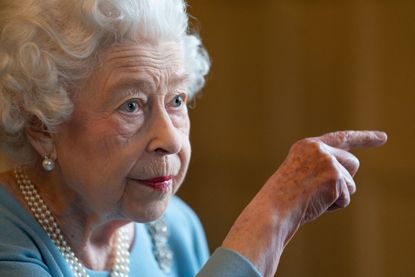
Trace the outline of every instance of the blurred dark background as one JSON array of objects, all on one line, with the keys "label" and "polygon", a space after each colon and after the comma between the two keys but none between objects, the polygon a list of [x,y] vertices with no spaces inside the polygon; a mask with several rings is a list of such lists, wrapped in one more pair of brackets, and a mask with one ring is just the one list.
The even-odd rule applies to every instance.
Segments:
[{"label": "blurred dark background", "polygon": [[356,177],[358,191],[348,209],[328,214],[302,228],[287,247],[278,271],[278,277],[310,277],[321,276],[351,277],[415,276],[415,158],[415,1],[411,0],[313,0],[259,0],[255,1],[229,0],[189,0],[189,12],[197,18],[194,25],[198,28],[213,61],[212,70],[203,94],[191,112],[193,156],[187,180],[179,193],[198,213],[205,227],[212,251],[219,245],[239,213],[284,159],[292,143],[301,138],[341,129],[378,129],[388,131],[390,141],[383,148],[353,152],[361,159],[361,168]]},{"label": "blurred dark background", "polygon": [[206,87],[191,112],[193,156],[189,173],[185,183],[179,193],[198,213],[205,227],[211,250],[219,246],[236,217],[283,160],[291,144],[299,139],[341,129],[379,129],[389,132],[389,143],[381,149],[354,152],[361,159],[361,169],[356,177],[358,191],[348,209],[328,214],[302,228],[287,247],[278,270],[278,277],[313,277],[317,276],[366,277],[413,276],[415,272],[415,210],[413,206],[415,202],[415,108],[415,0],[283,0],[279,1],[265,0],[189,0],[189,11],[194,17],[193,24],[199,31],[214,63]]}]

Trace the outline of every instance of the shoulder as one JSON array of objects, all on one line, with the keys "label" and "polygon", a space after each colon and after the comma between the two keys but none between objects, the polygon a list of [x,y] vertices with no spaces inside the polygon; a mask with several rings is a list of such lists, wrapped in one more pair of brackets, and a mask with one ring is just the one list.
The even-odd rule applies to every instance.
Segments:
[{"label": "shoulder", "polygon": [[[0,186],[0,224],[2,227],[2,231],[0,235],[0,242],[5,243],[8,241],[12,243],[16,241],[24,244],[30,236],[30,228],[33,222],[32,218],[16,200],[5,187]],[[24,245],[27,247],[29,245]]]},{"label": "shoulder", "polygon": [[[49,276],[51,268],[56,267],[59,262],[56,258],[59,254],[51,241],[34,220],[4,187],[0,187],[0,225],[2,230],[0,233],[0,276]],[[57,273],[56,276],[62,276]]]}]

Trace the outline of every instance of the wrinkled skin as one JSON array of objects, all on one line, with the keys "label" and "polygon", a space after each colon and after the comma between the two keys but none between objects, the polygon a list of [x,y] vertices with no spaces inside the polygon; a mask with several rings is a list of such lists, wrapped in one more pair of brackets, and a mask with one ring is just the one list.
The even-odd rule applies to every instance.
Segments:
[{"label": "wrinkled skin", "polygon": [[[154,44],[136,43],[126,43],[113,46],[101,54],[101,64],[89,78],[81,86],[74,99],[74,110],[70,119],[59,126],[58,131],[52,134],[30,125],[25,132],[41,158],[46,154],[55,160],[56,166],[52,172],[45,172],[39,163],[34,167],[27,169],[28,174],[39,190],[42,197],[57,219],[73,250],[87,267],[98,270],[111,268],[112,241],[117,229],[124,228],[128,230],[130,243],[134,238],[133,222],[148,222],[159,218],[165,210],[172,195],[174,195],[184,180],[189,163],[191,150],[189,139],[190,125],[186,103],[188,82],[185,71],[181,47],[179,43],[167,41]],[[165,189],[155,189],[147,185],[151,179],[167,179]]]},{"label": "wrinkled skin", "polygon": [[[55,135],[29,125],[26,131],[28,138],[41,157],[47,154],[56,161],[56,169],[50,173],[45,173],[39,164],[27,170],[30,177],[38,187],[47,205],[51,209],[77,257],[89,268],[97,270],[111,269],[112,240],[118,228],[127,228],[131,243],[134,235],[132,221],[145,222],[158,218],[165,210],[170,198],[183,182],[190,159],[190,148],[189,137],[190,125],[185,101],[187,93],[183,62],[179,45],[167,42],[154,45],[137,45],[131,44],[115,46],[102,55],[102,65],[81,87],[78,95],[74,102],[74,112],[71,118],[61,126]],[[318,217],[326,211],[346,207],[350,202],[350,196],[356,189],[353,177],[359,168],[359,160],[347,151],[357,147],[362,148],[378,146],[386,142],[385,133],[348,131],[327,134],[320,137],[304,139],[293,145],[284,163],[269,179],[237,219],[224,241],[222,246],[235,250],[249,259],[264,276],[274,276],[283,249],[301,225]],[[170,175],[171,183],[167,190],[160,192],[143,185],[145,180]],[[14,183],[13,172],[0,176],[1,183],[8,184],[15,197],[25,205]]]},{"label": "wrinkled skin", "polygon": [[233,249],[248,258],[264,276],[274,276],[283,249],[300,226],[318,217],[327,211],[347,207],[350,202],[350,196],[357,190],[353,178],[359,167],[359,160],[348,151],[354,148],[363,148],[380,146],[385,143],[387,139],[386,134],[379,132],[351,131],[346,131],[326,134],[320,137],[303,139],[293,145],[285,161],[280,167],[270,178],[241,214],[231,229],[222,246]]}]

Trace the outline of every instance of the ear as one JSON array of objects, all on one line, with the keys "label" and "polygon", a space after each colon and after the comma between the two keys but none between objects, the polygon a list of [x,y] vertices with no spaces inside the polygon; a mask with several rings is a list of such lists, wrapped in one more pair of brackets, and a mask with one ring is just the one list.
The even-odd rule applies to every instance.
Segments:
[{"label": "ear", "polygon": [[42,158],[46,155],[52,160],[56,160],[56,152],[53,139],[53,135],[41,121],[41,120],[34,116],[33,117],[29,124],[25,129],[26,135],[31,145]]}]

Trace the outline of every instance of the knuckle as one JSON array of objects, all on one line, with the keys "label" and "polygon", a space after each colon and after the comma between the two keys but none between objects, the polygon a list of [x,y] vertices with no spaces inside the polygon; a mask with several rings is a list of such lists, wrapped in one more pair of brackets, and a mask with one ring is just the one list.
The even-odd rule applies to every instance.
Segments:
[{"label": "knuckle", "polygon": [[291,152],[295,152],[293,153],[300,152],[298,153],[304,152],[306,147],[307,142],[306,140],[308,139],[302,139],[297,141],[291,146],[290,151]]},{"label": "knuckle", "polygon": [[341,194],[341,192],[337,187],[337,185],[333,184],[332,185],[328,187],[330,188],[329,190],[328,197],[330,202],[334,202],[338,200]]},{"label": "knuckle", "polygon": [[347,143],[351,138],[352,135],[350,131],[339,131],[337,134],[337,138],[339,142],[339,144],[343,145]]},{"label": "knuckle", "polygon": [[354,155],[352,159],[354,164],[356,168],[356,170],[359,169],[360,165],[360,160],[356,157]]},{"label": "knuckle", "polygon": [[351,194],[355,194],[357,190],[357,188],[355,184],[350,184],[352,185],[348,185],[349,193]]},{"label": "knuckle", "polygon": [[345,168],[349,170],[350,173],[356,173],[360,166],[360,162],[356,157],[352,155],[348,155],[341,163]]},{"label": "knuckle", "polygon": [[334,186],[338,185],[337,184],[343,177],[340,171],[334,168],[330,168],[332,169],[328,171],[328,176],[327,181]]},{"label": "knuckle", "polygon": [[337,161],[335,157],[332,155],[328,153],[321,153],[320,156],[320,162],[324,167],[327,170],[337,171],[336,162]]},{"label": "knuckle", "polygon": [[375,134],[368,132],[361,135],[362,139],[361,137],[362,142],[361,140],[362,145],[370,145],[372,142],[377,140],[377,138]]},{"label": "knuckle", "polygon": [[301,149],[306,150],[312,152],[322,152],[322,142],[314,138],[306,138],[297,142],[297,146],[303,148]]},{"label": "knuckle", "polygon": [[345,199],[340,199],[337,204],[340,208],[347,208],[345,207],[349,206],[350,202],[350,199],[348,198],[343,198]]},{"label": "knuckle", "polygon": [[328,155],[323,159],[325,159],[323,167],[323,170],[325,174],[325,178],[327,183],[334,186],[343,178],[343,175],[336,165],[335,157]]},{"label": "knuckle", "polygon": [[297,149],[302,148],[304,144],[306,139],[302,139],[297,141],[292,145],[291,149],[292,148],[293,149]]},{"label": "knuckle", "polygon": [[330,197],[330,201],[336,205],[338,207],[342,208],[347,207],[350,203],[351,199],[350,198],[350,194],[346,184],[340,181],[335,184],[330,185],[331,190]]}]

